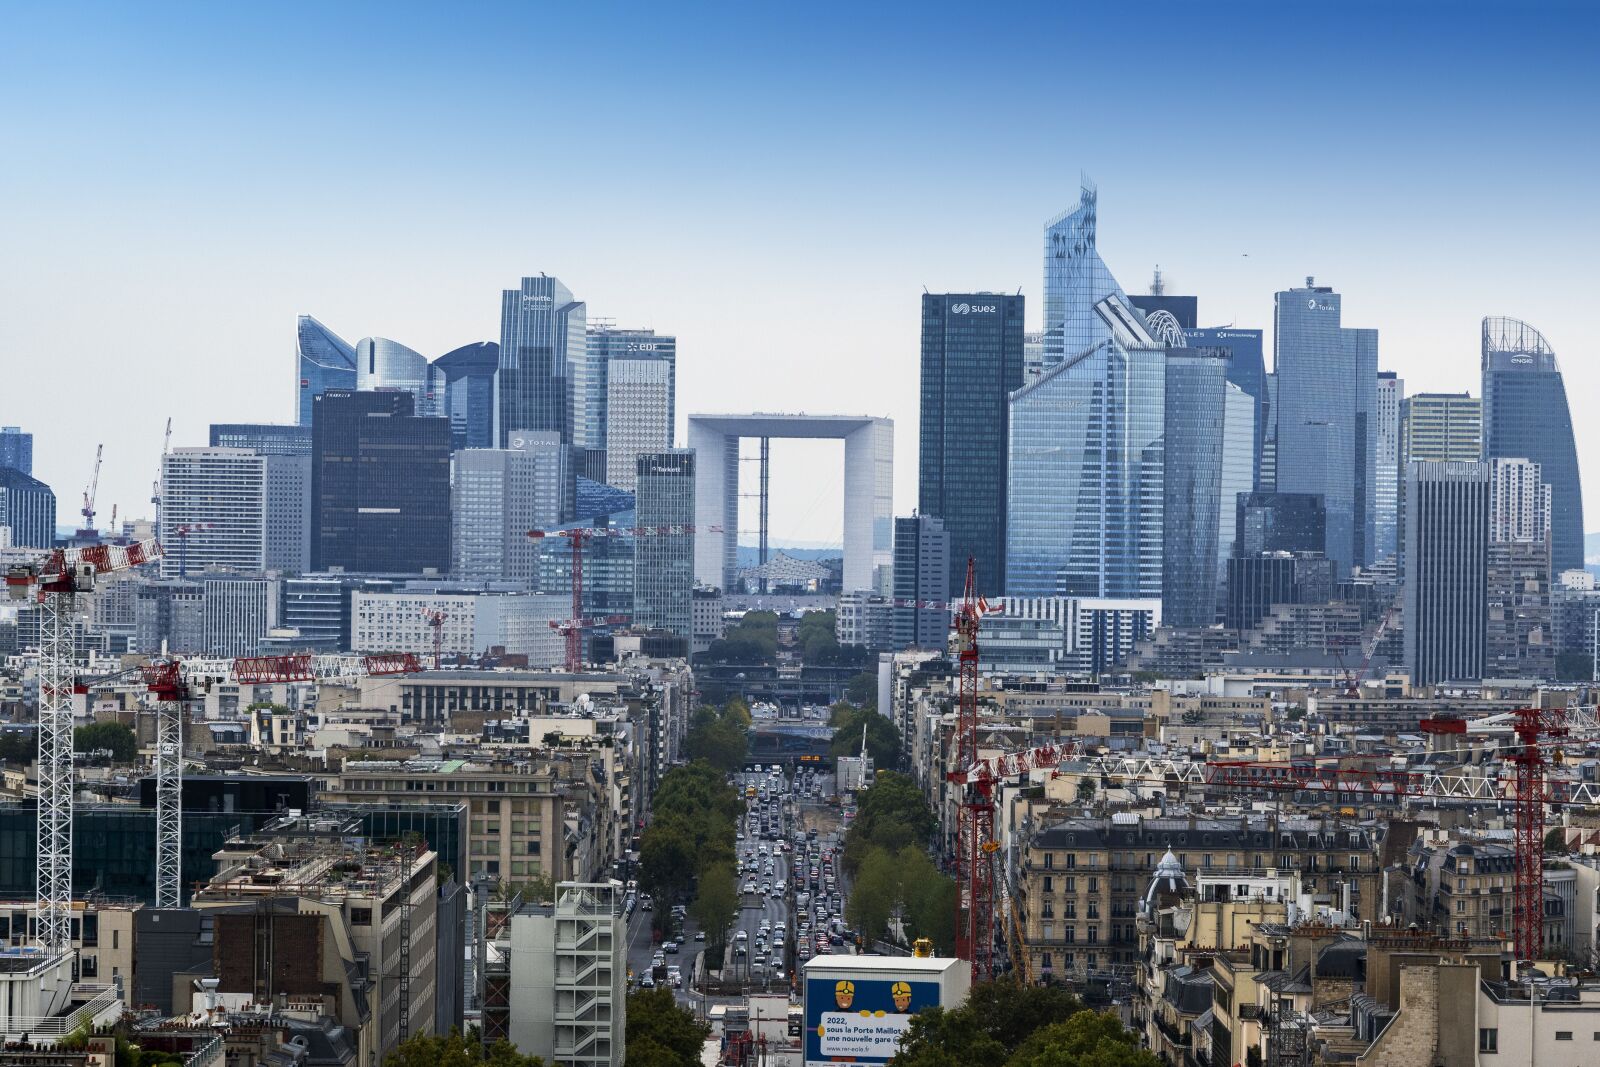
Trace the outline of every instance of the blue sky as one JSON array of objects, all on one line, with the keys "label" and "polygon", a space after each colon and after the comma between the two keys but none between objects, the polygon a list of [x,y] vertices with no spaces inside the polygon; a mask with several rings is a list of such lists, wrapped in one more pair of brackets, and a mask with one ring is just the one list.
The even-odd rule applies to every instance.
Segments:
[{"label": "blue sky", "polygon": [[[866,412],[897,420],[897,509],[914,506],[919,292],[1021,288],[1039,319],[1041,222],[1075,200],[1080,173],[1099,184],[1101,254],[1129,290],[1142,290],[1159,262],[1173,291],[1197,293],[1205,322],[1270,328],[1272,293],[1313,275],[1343,292],[1346,323],[1380,329],[1380,362],[1417,390],[1477,390],[1478,321],[1487,313],[1522,317],[1544,331],[1564,365],[1585,470],[1600,471],[1600,440],[1582,406],[1598,385],[1593,348],[1597,80],[1588,53],[1600,15],[1574,4],[880,5],[874,6],[385,5],[149,5],[10,8],[0,46],[0,361],[0,420],[36,432],[37,473],[56,488],[65,523],[103,439],[102,513],[144,514],[167,415],[177,444],[204,444],[208,422],[290,419],[294,315],[310,312],[349,339],[386,335],[432,355],[497,333],[499,290],[538,270],[557,275],[599,316],[679,335],[679,413],[749,409]],[[838,539],[837,447],[795,445],[775,450],[773,530],[779,540]],[[1588,529],[1600,529],[1600,490],[1591,478]]]}]

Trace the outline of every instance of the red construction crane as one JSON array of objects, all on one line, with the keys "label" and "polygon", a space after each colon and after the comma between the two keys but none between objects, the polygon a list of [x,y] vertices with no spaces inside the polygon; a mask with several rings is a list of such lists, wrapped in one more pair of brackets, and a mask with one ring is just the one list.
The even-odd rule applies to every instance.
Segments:
[{"label": "red construction crane", "polygon": [[[1244,791],[1306,792],[1343,800],[1346,795],[1363,794],[1385,798],[1415,796],[1488,803],[1512,803],[1515,820],[1515,870],[1513,940],[1518,960],[1536,960],[1543,943],[1543,866],[1545,810],[1547,804],[1600,806],[1600,784],[1546,778],[1546,770],[1577,729],[1591,736],[1596,732],[1595,719],[1586,709],[1523,708],[1509,714],[1515,741],[1503,756],[1515,772],[1509,778],[1448,775],[1412,770],[1364,770],[1342,766],[1336,757],[1282,762],[1260,761],[1195,762],[1162,758],[1094,757],[1085,762],[1084,773],[1107,779],[1157,780],[1164,784],[1205,786]],[[1471,724],[1451,732],[1468,733]]]},{"label": "red construction crane", "polygon": [[1364,680],[1383,637],[1392,619],[1400,609],[1399,603],[1393,603],[1382,617],[1370,641],[1365,648],[1359,672],[1353,675],[1347,670],[1345,671],[1343,695],[1348,698],[1360,697],[1360,682]]},{"label": "red construction crane", "polygon": [[1063,760],[1077,752],[1076,742],[1058,745],[1047,745],[1024,751],[1007,753],[978,761],[963,770],[951,771],[945,777],[951,784],[964,785],[992,782],[1029,773],[1034,770],[1053,769]]},{"label": "red construction crane", "polygon": [[414,653],[380,653],[361,656],[358,668],[345,656],[318,656],[311,653],[294,653],[274,656],[237,658],[233,662],[233,676],[240,684],[266,684],[308,681],[333,681],[353,676],[387,676],[422,672],[423,668]]},{"label": "red construction crane", "polygon": [[424,610],[422,614],[432,631],[433,657],[433,669],[439,670],[441,666],[443,637],[442,632],[444,623],[449,617],[449,613],[437,608],[429,608]]},{"label": "red construction crane", "polygon": [[[565,669],[569,672],[578,672],[582,666],[582,629],[583,553],[584,543],[595,538],[610,537],[645,537],[694,535],[698,529],[693,525],[663,525],[657,526],[614,527],[574,527],[558,530],[531,530],[526,533],[529,538],[565,537],[569,540],[571,548],[571,592],[572,604],[570,620],[553,625],[565,633],[566,643]],[[705,527],[706,532],[721,532],[721,526]]]},{"label": "red construction crane", "polygon": [[[994,891],[992,857],[994,851],[992,779],[979,776],[967,782],[959,807],[956,849],[957,867],[956,956],[971,962],[973,982],[992,977]],[[955,766],[969,770],[978,765],[977,718],[980,607],[975,590],[975,560],[969,557],[962,603],[954,621],[959,669],[959,690]]]},{"label": "red construction crane", "polygon": [[176,526],[173,531],[179,540],[179,578],[186,578],[187,544],[189,535],[194,532],[201,532],[213,530],[218,528],[218,524],[210,522],[195,522]]}]

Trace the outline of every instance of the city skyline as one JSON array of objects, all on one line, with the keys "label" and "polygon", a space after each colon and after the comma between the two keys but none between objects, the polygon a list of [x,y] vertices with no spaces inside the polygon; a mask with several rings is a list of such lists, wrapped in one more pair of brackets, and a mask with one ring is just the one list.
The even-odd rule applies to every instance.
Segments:
[{"label": "city skyline", "polygon": [[[0,326],[0,347],[28,366],[72,363],[85,380],[119,384],[80,401],[81,417],[41,419],[22,391],[9,392],[0,417],[37,435],[36,470],[71,514],[104,439],[99,513],[146,514],[166,416],[174,416],[173,446],[203,446],[209,422],[293,422],[285,383],[295,316],[312,315],[343,338],[395,337],[429,357],[499,336],[498,294],[517,278],[544,270],[567,284],[594,316],[679,337],[677,445],[688,414],[750,410],[779,395],[786,410],[891,416],[902,458],[916,445],[919,293],[1021,290],[1036,330],[1044,310],[1037,256],[1044,221],[1073,206],[1081,171],[1100,187],[1099,254],[1133,295],[1160,263],[1170,291],[1199,296],[1202,323],[1272,331],[1272,294],[1314,274],[1384,337],[1380,363],[1417,391],[1479,390],[1478,331],[1483,316],[1512,316],[1537,328],[1558,352],[1574,400],[1600,385],[1585,350],[1583,259],[1595,226],[1583,195],[1593,151],[1567,134],[1578,114],[1559,105],[1582,76],[1578,31],[1555,36],[1538,19],[1506,24],[1463,9],[1448,20],[1396,11],[1381,41],[1338,21],[1274,50],[1254,47],[1284,27],[1265,6],[1239,6],[1213,17],[1160,7],[1163,32],[1190,51],[1240,56],[1239,68],[1208,69],[1207,101],[1186,100],[1181,69],[1099,94],[1113,112],[1155,116],[1171,154],[1223,153],[1230,166],[1191,170],[1149,166],[1146,125],[1077,114],[1062,93],[1111,68],[1094,54],[1042,65],[1031,37],[998,26],[978,29],[1022,60],[952,65],[941,80],[925,73],[967,41],[881,12],[853,15],[859,34],[841,41],[823,26],[754,13],[675,25],[640,17],[612,45],[622,61],[674,43],[705,67],[643,100],[641,79],[606,83],[531,34],[531,15],[490,36],[488,10],[449,21],[422,13],[378,30],[342,15],[316,40],[290,38],[292,21],[213,11],[186,23],[112,13],[70,29],[39,11],[19,15],[19,35],[33,42],[0,79],[33,102],[13,136],[35,165],[4,178],[12,198],[31,207],[15,224],[4,276],[17,308]],[[497,143],[500,100],[522,81],[493,60],[519,48],[537,60],[560,106],[658,155],[649,177],[533,166],[548,158],[532,138],[488,170],[446,164]],[[837,543],[838,488],[813,472],[821,449],[789,445],[774,452],[773,539]],[[1025,148],[1025,164],[1000,171],[978,157],[927,171],[918,118],[962,130],[978,124]],[[334,165],[308,177],[289,145],[355,152],[385,137],[429,148],[377,183]],[[429,78],[357,84],[344,52],[371,33],[391,52],[391,69],[482,68],[420,107]],[[1506,193],[1501,169],[1482,164],[1483,130],[1503,119],[1541,149],[1525,193]],[[781,34],[786,46],[762,74],[720,45],[750,32]],[[1481,84],[1482,63],[1524,44],[1542,57],[1513,84]],[[1518,254],[1491,255],[1479,221],[1511,197]],[[878,72],[869,57],[887,37],[927,66]],[[1600,436],[1575,417],[1579,466],[1600,470]],[[65,79],[67,42],[96,57],[96,75]],[[916,498],[915,466],[901,462],[894,510],[907,514]],[[307,78],[263,92],[284,52]],[[782,118],[788,143],[776,153],[755,115]],[[504,197],[563,206],[507,217]],[[1067,23],[1038,10],[1017,17],[1041,30]],[[792,97],[786,87],[803,73],[824,88]],[[1106,15],[1082,12],[1069,24],[1091,32]],[[101,288],[86,314],[80,287],[97,277]],[[160,129],[128,120],[141,112],[168,115]],[[1593,13],[1562,4],[1569,31]],[[1430,95],[1396,92],[1399,81],[1432,84]],[[579,14],[544,14],[549,29]],[[785,226],[766,224],[781,202]]]}]

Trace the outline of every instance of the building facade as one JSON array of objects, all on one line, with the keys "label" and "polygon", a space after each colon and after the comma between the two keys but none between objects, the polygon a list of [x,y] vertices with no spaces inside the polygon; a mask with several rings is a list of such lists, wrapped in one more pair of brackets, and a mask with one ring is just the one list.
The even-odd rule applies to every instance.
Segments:
[{"label": "building facade", "polygon": [[1401,412],[1405,383],[1393,372],[1380,371],[1377,376],[1375,502],[1375,537],[1374,560],[1394,558],[1398,554],[1399,508],[1399,486],[1401,466]]},{"label": "building facade", "polygon": [[212,423],[209,429],[209,447],[243,449],[266,455],[293,455],[310,456],[312,447],[312,433],[310,423],[303,424],[227,423]]},{"label": "building facade", "polygon": [[641,528],[657,528],[655,535],[634,537],[634,624],[640,626],[663,629],[689,639],[693,632],[691,599],[695,581],[696,455],[688,450],[641,454],[636,458],[635,491],[637,521]]},{"label": "building facade", "polygon": [[437,411],[450,419],[452,451],[494,448],[498,443],[494,434],[495,384],[499,361],[499,344],[486,340],[462,346],[439,357],[432,363],[434,387],[443,387],[443,397]]},{"label": "building facade", "polygon": [[437,373],[424,356],[410,348],[387,338],[366,337],[356,343],[357,392],[408,392],[414,397],[414,413],[421,415],[437,415],[444,388],[442,373]]},{"label": "building facade", "polygon": [[558,431],[564,443],[573,444],[574,404],[578,405],[578,423],[582,423],[583,383],[575,379],[585,362],[585,303],[575,300],[571,292],[552,276],[523,277],[519,288],[503,291],[495,429],[496,444],[504,448],[513,430]]},{"label": "building facade", "polygon": [[602,446],[606,455],[606,482],[616,488],[634,491],[638,456],[644,454],[662,453],[672,447],[672,412],[673,364],[665,359],[645,359],[623,358],[606,363],[605,435]]},{"label": "building facade", "polygon": [[1082,186],[1078,205],[1048,221],[1044,228],[1044,325],[1042,368],[1045,373],[1063,361],[1078,356],[1110,339],[1111,333],[1106,321],[1093,312],[1101,301],[1114,296],[1127,306],[1127,297],[1097,253],[1098,196],[1096,187],[1086,181]]},{"label": "building facade", "polygon": [[1403,398],[1401,462],[1419,461],[1442,462],[1475,462],[1483,458],[1482,435],[1483,408],[1480,398],[1467,394],[1422,393]]},{"label": "building facade", "polygon": [[947,601],[950,597],[951,538],[943,520],[933,516],[916,515],[895,518],[893,586],[894,605],[892,647],[898,650],[907,648],[944,649],[948,644],[951,614]]},{"label": "building facade", "polygon": [[1545,542],[1549,540],[1552,514],[1552,489],[1544,480],[1539,463],[1519,458],[1495,458],[1490,461],[1490,543],[1525,542]]},{"label": "building facade", "polygon": [[569,520],[574,509],[575,480],[571,466],[572,451],[554,431],[514,433],[506,449],[468,449],[455,453],[451,503],[452,573],[457,580],[482,583],[508,581],[530,589],[536,585],[538,548],[528,531],[554,529]]},{"label": "building facade", "polygon": [[15,426],[0,427],[0,467],[9,467],[20,471],[24,474],[31,475],[33,466],[33,434]]},{"label": "building facade", "polygon": [[660,451],[672,447],[676,423],[675,390],[676,338],[647,329],[619,329],[609,322],[590,320],[586,332],[584,388],[585,400],[582,431],[577,442],[581,447],[598,450],[606,448],[609,434],[609,368],[615,360],[654,360],[665,363],[667,407],[666,415],[667,437],[660,445],[641,451]]},{"label": "building facade", "polygon": [[302,426],[311,426],[315,398],[329,390],[353,390],[356,386],[355,350],[352,346],[311,316],[302,314],[297,321],[297,341],[296,350],[298,423]]},{"label": "building facade", "polygon": [[[551,668],[564,661],[564,647],[560,633],[552,625],[570,615],[570,604],[559,596],[495,593],[442,589],[403,589],[385,592],[351,591],[350,650],[363,653],[410,653],[431,662],[437,636],[441,653],[474,658],[498,647],[509,655],[525,656],[530,668]],[[430,620],[439,619],[437,631]]]},{"label": "building facade", "polygon": [[554,904],[528,905],[512,916],[509,925],[509,1037],[520,1052],[565,1067],[623,1067],[625,1052],[628,929],[623,907],[625,892],[620,882],[562,883],[556,887]]},{"label": "building facade", "polygon": [[1135,643],[1148,637],[1162,622],[1162,603],[1158,600],[1121,600],[1057,597],[1004,597],[992,603],[984,618],[980,654],[981,670],[1012,674],[1067,673],[1092,675],[1109,672],[1132,654]]},{"label": "building facade", "polygon": [[1407,467],[1406,578],[1404,585],[1404,653],[1414,685],[1480,679],[1484,674],[1487,609],[1486,575],[1488,562],[1489,469],[1486,463],[1412,462]]},{"label": "building facade", "polygon": [[7,547],[51,548],[55,540],[56,507],[54,493],[47,485],[16,467],[0,466],[0,536],[8,539]]},{"label": "building facade", "polygon": [[941,519],[950,540],[947,578],[939,600],[959,595],[964,583],[967,559],[975,560],[977,591],[990,596],[1005,589],[1006,512],[1008,396],[1023,385],[1024,299],[1021,295],[973,293],[922,295],[918,508],[921,515]]},{"label": "building facade", "polygon": [[866,590],[852,590],[840,593],[836,603],[835,636],[840,645],[856,645],[876,652],[885,651],[897,647],[896,623],[897,611],[892,599],[886,595]]},{"label": "building facade", "polygon": [[171,546],[161,559],[161,576],[171,578],[215,568],[245,574],[259,574],[267,568],[267,457],[238,448],[176,448],[162,457],[161,487],[163,519]]},{"label": "building facade", "polygon": [[[1264,368],[1263,331],[1223,327],[1184,329],[1185,346],[1224,361],[1228,382],[1236,386],[1250,398],[1253,435],[1251,450],[1251,491],[1260,488],[1260,465],[1267,424],[1267,375]],[[1236,425],[1238,420],[1230,415],[1230,425]]]}]

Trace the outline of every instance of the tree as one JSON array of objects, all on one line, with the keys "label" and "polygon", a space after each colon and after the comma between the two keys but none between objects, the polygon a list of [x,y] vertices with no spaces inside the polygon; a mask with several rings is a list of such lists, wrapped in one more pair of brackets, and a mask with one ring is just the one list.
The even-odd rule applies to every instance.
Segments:
[{"label": "tree", "polygon": [[933,814],[924,796],[909,777],[890,771],[879,771],[873,785],[859,796],[857,814],[846,837],[845,862],[847,869],[853,872],[870,847],[877,846],[896,854],[908,845],[925,846],[933,835],[936,824]]},{"label": "tree", "polygon": [[626,1006],[626,1065],[634,1067],[697,1067],[704,1040],[710,1031],[708,1026],[696,1022],[692,1013],[678,1006],[670,989],[639,990],[628,995]]},{"label": "tree", "polygon": [[493,1043],[484,1055],[475,1030],[465,1036],[453,1028],[448,1035],[418,1034],[397,1045],[384,1059],[384,1067],[470,1067],[483,1064],[489,1067],[544,1067],[544,1061],[538,1057],[521,1054],[508,1040],[500,1039]]},{"label": "tree", "polygon": [[[930,1008],[914,1015],[893,1064],[898,1067],[1014,1067],[1008,1060],[1037,1031],[1072,1019],[1084,1009],[1076,998],[1060,987],[1027,986],[1009,978],[974,985],[965,1004],[953,1010]],[[1086,1059],[1081,1067],[1100,1067],[1095,1061]],[[1045,1067],[1050,1061],[1039,1061],[1026,1067]],[[1064,1061],[1064,1065],[1081,1066],[1074,1061]]]},{"label": "tree", "polygon": [[703,760],[725,774],[734,773],[743,767],[748,756],[749,741],[748,735],[751,718],[747,707],[735,697],[721,708],[702,706],[693,714],[685,742],[685,752],[691,760]]},{"label": "tree", "polygon": [[1565,840],[1564,828],[1556,827],[1551,829],[1546,833],[1543,844],[1543,851],[1547,853],[1564,853],[1568,851]]},{"label": "tree", "polygon": [[114,763],[132,763],[137,757],[137,740],[133,730],[119,723],[105,722],[78,727],[73,731],[73,746],[75,752],[88,752],[100,749],[110,749]]},{"label": "tree", "polygon": [[877,712],[875,707],[859,707],[841,702],[833,706],[830,721],[836,730],[830,745],[830,754],[835,757],[857,755],[861,748],[863,727],[866,732],[867,751],[877,769],[892,769],[899,764],[901,743],[899,732],[890,720]]},{"label": "tree", "polygon": [[1041,1028],[1028,1037],[1007,1062],[1006,1067],[1162,1067],[1162,1061],[1151,1053],[1139,1047],[1135,1036],[1113,1015],[1084,1010],[1065,1021]]},{"label": "tree", "polygon": [[932,941],[938,954],[951,956],[954,951],[956,891],[955,880],[937,870],[925,849],[909,845],[898,854],[895,863],[901,879],[901,897],[907,934],[910,941],[925,936]]},{"label": "tree", "polygon": [[7,762],[19,764],[30,764],[36,759],[37,747],[36,733],[31,730],[0,730],[0,762]]},{"label": "tree", "polygon": [[884,938],[889,918],[900,902],[901,882],[892,855],[882,848],[873,848],[863,858],[857,869],[846,903],[846,918],[867,940]]},{"label": "tree", "polygon": [[1093,800],[1097,787],[1096,779],[1086,776],[1079,778],[1076,794],[1078,800],[1087,802]]},{"label": "tree", "polygon": [[735,872],[732,862],[702,867],[698,880],[695,900],[689,907],[689,912],[707,936],[707,960],[720,958],[725,944],[727,930],[737,911],[739,903]]}]

